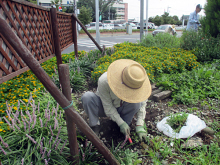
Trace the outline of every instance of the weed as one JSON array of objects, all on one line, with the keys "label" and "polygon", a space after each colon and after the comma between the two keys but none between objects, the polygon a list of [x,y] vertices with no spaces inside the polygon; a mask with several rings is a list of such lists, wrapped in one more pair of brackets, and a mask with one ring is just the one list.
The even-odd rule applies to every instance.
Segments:
[{"label": "weed", "polygon": [[171,114],[169,118],[167,120],[167,124],[169,124],[174,131],[174,132],[179,133],[181,128],[183,127],[181,126],[184,126],[186,121],[188,117],[188,116],[189,115],[184,112],[181,113]]}]

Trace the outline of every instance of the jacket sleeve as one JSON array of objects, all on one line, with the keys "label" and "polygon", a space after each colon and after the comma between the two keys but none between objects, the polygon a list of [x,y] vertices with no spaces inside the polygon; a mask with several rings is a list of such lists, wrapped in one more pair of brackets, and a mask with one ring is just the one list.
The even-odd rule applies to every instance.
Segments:
[{"label": "jacket sleeve", "polygon": [[109,117],[118,124],[119,127],[124,121],[120,116],[117,110],[114,106],[110,95],[110,88],[107,82],[108,81],[104,81],[100,80],[98,82],[98,87],[99,95],[103,105],[104,111],[107,117]]},{"label": "jacket sleeve", "polygon": [[196,19],[192,16],[194,16],[194,12],[192,13],[190,13],[189,20],[187,20],[191,23],[195,23],[198,22],[197,17]]},{"label": "jacket sleeve", "polygon": [[136,125],[143,126],[145,122],[144,120],[146,116],[146,104],[147,100],[146,100],[142,102],[142,105],[140,109],[137,114],[137,120]]}]

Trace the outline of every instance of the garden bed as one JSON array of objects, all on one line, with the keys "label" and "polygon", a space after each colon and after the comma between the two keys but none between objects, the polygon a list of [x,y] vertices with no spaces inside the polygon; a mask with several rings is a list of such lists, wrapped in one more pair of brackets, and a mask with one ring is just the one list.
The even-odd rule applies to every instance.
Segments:
[{"label": "garden bed", "polygon": [[[163,162],[166,164],[170,164],[179,162],[180,164],[184,164],[188,161],[196,162],[196,161],[200,162],[199,159],[192,157],[186,157],[188,156],[181,153],[184,152],[192,152],[192,154],[198,150],[198,156],[200,150],[202,146],[209,148],[210,144],[214,144],[214,140],[220,142],[220,141],[212,135],[207,134],[202,131],[196,134],[189,139],[177,140],[173,140],[165,135],[158,131],[156,124],[165,117],[170,115],[172,113],[176,113],[183,112],[190,113],[196,115],[202,119],[206,121],[208,126],[213,126],[213,124],[216,124],[216,118],[220,118],[220,113],[213,109],[208,108],[208,105],[203,106],[203,104],[199,103],[193,107],[189,107],[185,105],[176,105],[169,107],[168,104],[171,100],[171,98],[167,98],[159,102],[149,101],[147,102],[146,113],[147,111],[145,121],[148,133],[148,143],[139,141],[137,136],[135,132],[135,128],[136,118],[132,119],[131,130],[131,139],[133,140],[133,144],[128,144],[127,141],[125,148],[129,148],[129,150],[133,153],[137,152],[142,160],[142,164],[154,164],[156,161],[149,156],[149,151],[154,152],[155,159],[159,162]],[[109,149],[111,149],[112,145],[116,146],[122,143],[125,139],[124,134],[120,133],[120,129],[115,122],[106,117],[107,118],[101,118],[101,126],[102,126],[100,138]],[[88,117],[83,111],[82,106],[80,101],[78,101],[78,107],[82,116],[88,123]],[[213,100],[208,100],[215,108],[219,108],[219,100]],[[170,153],[165,156],[163,155],[165,154],[163,148],[165,145]],[[188,145],[187,141],[189,141],[192,140],[191,147],[185,147]],[[80,100],[81,94],[75,94],[76,98]],[[211,157],[210,158],[209,162],[212,162]],[[105,162],[101,163],[104,165]],[[95,91],[95,89],[92,90]]]}]

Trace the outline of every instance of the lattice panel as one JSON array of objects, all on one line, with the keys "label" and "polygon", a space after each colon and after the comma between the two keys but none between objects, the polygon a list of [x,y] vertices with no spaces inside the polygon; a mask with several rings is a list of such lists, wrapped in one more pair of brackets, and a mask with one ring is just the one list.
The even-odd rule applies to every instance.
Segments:
[{"label": "lattice panel", "polygon": [[[23,43],[30,51],[36,60],[40,61],[45,58],[53,54],[54,54],[53,42],[52,37],[52,32],[50,24],[51,24],[50,18],[50,14],[48,9],[43,10],[43,9],[36,8],[31,6],[8,0],[0,0],[0,13],[4,18]],[[7,44],[5,39],[0,36],[0,64],[1,62],[0,71],[0,77],[7,75],[21,68],[27,66],[24,63],[11,46]]]},{"label": "lattice panel", "polygon": [[0,67],[1,67],[0,71],[0,75],[4,76],[11,73],[12,72],[16,71],[24,67],[25,67],[25,63],[23,61],[14,50],[4,37],[0,35],[0,63],[1,61]]},{"label": "lattice panel", "polygon": [[73,37],[72,30],[73,32],[72,25],[71,15],[64,14],[58,13],[57,12],[57,17],[59,33],[59,36],[61,44],[61,49],[65,48],[67,46],[72,43],[73,43]]}]

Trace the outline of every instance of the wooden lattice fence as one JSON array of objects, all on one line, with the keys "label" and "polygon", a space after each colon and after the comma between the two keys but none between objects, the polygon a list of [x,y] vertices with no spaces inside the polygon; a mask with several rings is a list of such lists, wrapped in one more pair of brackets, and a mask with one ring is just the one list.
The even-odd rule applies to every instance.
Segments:
[{"label": "wooden lattice fence", "polygon": [[[36,60],[41,63],[55,56],[59,56],[62,50],[74,43],[77,44],[76,34],[74,26],[75,24],[72,14],[57,12],[53,13],[51,9],[47,9],[24,1],[14,0],[0,0],[0,13],[9,25],[21,40],[24,45],[28,48]],[[0,36],[0,84],[30,69],[27,66],[10,44],[8,43],[6,37],[5,39],[1,33]],[[55,38],[54,32],[56,34],[53,30],[53,25],[58,27],[59,38]],[[60,52],[56,52],[55,45],[55,41],[59,40]],[[56,21],[52,21],[51,14],[57,14]]]}]

